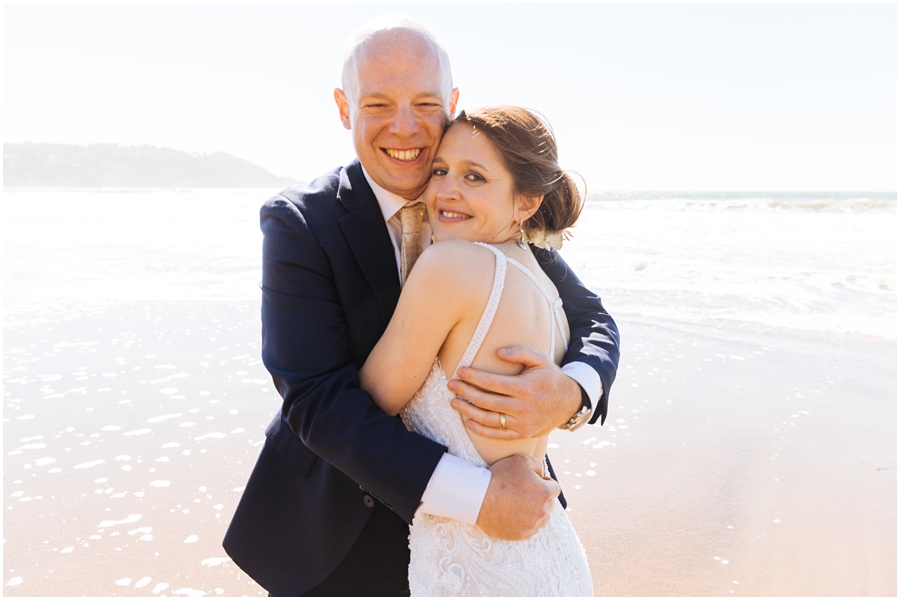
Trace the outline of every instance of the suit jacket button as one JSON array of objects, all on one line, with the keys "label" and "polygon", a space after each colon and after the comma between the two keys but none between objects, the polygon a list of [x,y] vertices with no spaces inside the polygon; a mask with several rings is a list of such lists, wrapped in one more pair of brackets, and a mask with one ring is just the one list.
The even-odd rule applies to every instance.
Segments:
[{"label": "suit jacket button", "polygon": [[375,503],[374,499],[369,495],[365,495],[363,499],[365,505],[370,508],[374,507]]}]

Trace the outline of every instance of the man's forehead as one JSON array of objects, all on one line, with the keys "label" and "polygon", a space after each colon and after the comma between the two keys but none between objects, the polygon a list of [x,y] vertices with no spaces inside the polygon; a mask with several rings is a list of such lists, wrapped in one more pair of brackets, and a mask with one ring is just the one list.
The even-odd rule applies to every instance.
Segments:
[{"label": "man's forehead", "polygon": [[440,60],[435,56],[398,53],[394,54],[372,54],[357,61],[355,67],[360,94],[368,93],[377,94],[379,90],[399,86],[412,86],[420,89],[422,93],[432,93],[436,95],[442,95],[443,80]]},{"label": "man's forehead", "polygon": [[378,89],[399,86],[411,86],[441,94],[442,80],[439,67],[432,65],[420,65],[421,68],[415,68],[416,65],[384,63],[378,65],[374,64],[359,63],[357,67],[357,80],[360,93],[367,92],[375,93]]}]

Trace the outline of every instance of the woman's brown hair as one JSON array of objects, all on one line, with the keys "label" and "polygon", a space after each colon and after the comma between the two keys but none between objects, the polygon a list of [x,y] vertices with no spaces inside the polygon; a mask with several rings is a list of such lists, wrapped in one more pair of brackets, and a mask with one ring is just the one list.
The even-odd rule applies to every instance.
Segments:
[{"label": "woman's brown hair", "polygon": [[467,124],[484,133],[493,143],[514,181],[514,192],[521,197],[544,197],[540,207],[522,226],[531,234],[555,234],[562,233],[576,222],[584,206],[584,197],[569,174],[559,167],[556,140],[551,128],[541,117],[525,108],[506,105],[497,105],[469,109],[461,112],[450,125]]}]

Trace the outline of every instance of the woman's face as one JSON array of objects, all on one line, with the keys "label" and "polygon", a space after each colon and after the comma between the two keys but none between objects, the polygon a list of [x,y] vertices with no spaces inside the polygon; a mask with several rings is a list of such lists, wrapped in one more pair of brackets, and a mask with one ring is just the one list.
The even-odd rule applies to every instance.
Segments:
[{"label": "woman's face", "polygon": [[499,243],[518,236],[519,212],[514,198],[513,177],[504,165],[500,155],[488,137],[474,127],[456,123],[444,134],[433,163],[432,175],[425,191],[425,198],[435,242],[452,239],[460,239],[490,243]]}]

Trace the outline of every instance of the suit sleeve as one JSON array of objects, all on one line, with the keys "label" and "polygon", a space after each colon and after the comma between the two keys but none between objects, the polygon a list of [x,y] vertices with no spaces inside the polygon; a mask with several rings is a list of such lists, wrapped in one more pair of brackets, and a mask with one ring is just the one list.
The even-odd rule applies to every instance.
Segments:
[{"label": "suit sleeve", "polygon": [[615,379],[619,356],[619,333],[615,322],[603,307],[599,296],[587,289],[555,250],[545,250],[534,248],[534,253],[542,267],[558,289],[569,322],[571,337],[569,348],[563,360],[563,365],[577,360],[586,363],[598,373],[603,386],[603,393],[589,422],[594,423],[599,418],[604,422],[607,414],[609,391]]},{"label": "suit sleeve", "polygon": [[445,450],[443,446],[407,430],[400,419],[386,415],[359,386],[357,367],[351,356],[344,314],[332,273],[332,266],[297,206],[277,196],[264,205],[261,211],[261,228],[264,234],[262,276],[262,353],[263,361],[283,399],[282,416],[307,448],[374,494],[410,523],[431,475]]}]

